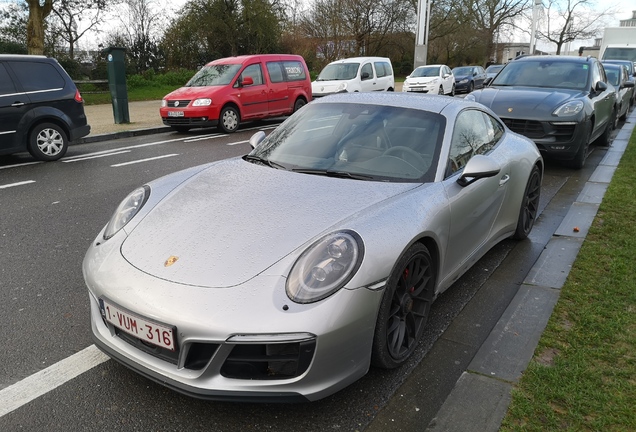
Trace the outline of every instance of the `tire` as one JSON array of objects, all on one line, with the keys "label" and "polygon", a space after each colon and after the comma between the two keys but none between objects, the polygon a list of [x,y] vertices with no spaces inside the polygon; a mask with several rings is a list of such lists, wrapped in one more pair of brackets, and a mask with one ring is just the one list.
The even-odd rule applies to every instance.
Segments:
[{"label": "tire", "polygon": [[64,156],[68,148],[68,139],[63,129],[58,125],[51,123],[42,123],[35,126],[29,135],[27,148],[29,152],[35,159],[43,161],[53,161],[58,160]]},{"label": "tire", "polygon": [[445,94],[444,91],[443,86],[441,85],[438,92],[439,95],[443,95]]},{"label": "tire", "polygon": [[[630,106],[629,108],[629,104],[628,106],[624,113],[620,116],[619,120],[624,121],[625,121],[629,112]],[[621,108],[622,110],[622,105]]]},{"label": "tire", "polygon": [[564,164],[569,167],[575,169],[582,169],[588,154],[589,145],[591,134],[592,127],[590,122],[585,122],[585,131],[583,135],[585,137],[584,142],[580,145],[578,150],[574,157],[571,161],[566,161]]},{"label": "tire", "polygon": [[304,99],[300,98],[299,98],[295,101],[293,113],[294,111],[294,113],[301,109],[302,107],[306,105],[306,101]]},{"label": "tire", "polygon": [[456,93],[456,89],[455,84],[453,84],[450,95],[452,97],[454,97]]},{"label": "tire", "polygon": [[219,119],[218,127],[225,133],[234,133],[238,129],[240,122],[240,117],[239,113],[235,107],[231,106],[227,106],[222,109],[220,114]]},{"label": "tire", "polygon": [[469,85],[468,93],[471,93],[474,89],[474,81],[471,81]]},{"label": "tire", "polygon": [[373,344],[371,362],[373,366],[389,369],[395,368],[405,363],[415,349],[423,332],[434,296],[434,292],[436,281],[436,268],[428,250],[423,244],[417,243],[409,248],[398,261],[387,282],[378,314]]},{"label": "tire", "polygon": [[187,133],[190,129],[190,127],[178,126],[171,126],[173,130],[174,130],[180,133]]},{"label": "tire", "polygon": [[616,116],[616,112],[614,108],[604,131],[597,141],[598,145],[605,146],[609,146],[611,143],[611,134],[614,128],[617,121]]},{"label": "tire", "polygon": [[537,216],[540,198],[541,186],[541,174],[539,166],[535,165],[530,174],[525,190],[518,218],[517,226],[514,234],[512,237],[516,240],[522,240],[527,238],[533,226]]}]

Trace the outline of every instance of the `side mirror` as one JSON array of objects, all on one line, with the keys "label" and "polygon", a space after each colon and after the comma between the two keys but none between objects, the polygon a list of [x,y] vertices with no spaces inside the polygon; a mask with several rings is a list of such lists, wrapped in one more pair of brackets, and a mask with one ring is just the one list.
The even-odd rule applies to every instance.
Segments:
[{"label": "side mirror", "polygon": [[489,77],[487,77],[484,81],[483,85],[486,86],[487,86],[492,82],[493,78]]},{"label": "side mirror", "polygon": [[261,131],[258,132],[257,132],[249,139],[249,143],[253,149],[260,145],[265,138],[266,137],[265,132]]},{"label": "side mirror", "polygon": [[501,167],[489,157],[482,155],[474,155],[468,162],[464,168],[463,172],[457,182],[460,186],[465,187],[482,178],[486,178],[495,176],[501,171]]},{"label": "side mirror", "polygon": [[244,76],[240,82],[241,87],[242,86],[246,86],[253,85],[254,83],[253,78],[249,76]]},{"label": "side mirror", "polygon": [[362,72],[361,77],[361,79],[368,79],[370,76],[368,72]]},{"label": "side mirror", "polygon": [[598,81],[596,84],[595,88],[596,92],[602,92],[608,89],[608,84],[602,81]]},{"label": "side mirror", "polygon": [[623,87],[626,88],[633,88],[635,87],[635,83],[632,81],[626,81],[623,83]]}]

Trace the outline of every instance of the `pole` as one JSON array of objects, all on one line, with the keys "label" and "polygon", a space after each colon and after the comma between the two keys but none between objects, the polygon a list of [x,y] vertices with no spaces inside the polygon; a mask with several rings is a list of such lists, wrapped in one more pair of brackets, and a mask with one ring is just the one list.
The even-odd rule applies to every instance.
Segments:
[{"label": "pole", "polygon": [[416,29],[416,37],[414,61],[414,68],[427,64],[428,33],[430,14],[430,0],[418,0],[417,24]]}]

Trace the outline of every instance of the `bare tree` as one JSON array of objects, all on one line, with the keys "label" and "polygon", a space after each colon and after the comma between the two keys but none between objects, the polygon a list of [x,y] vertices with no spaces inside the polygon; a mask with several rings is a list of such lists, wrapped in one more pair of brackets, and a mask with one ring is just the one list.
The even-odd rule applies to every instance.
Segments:
[{"label": "bare tree", "polygon": [[[108,6],[107,0],[56,0],[53,11],[53,15],[57,18],[57,23],[53,23],[53,27],[57,27],[59,36],[68,43],[68,52],[70,60],[74,60],[74,54],[76,42],[90,30],[94,28],[103,22],[103,14],[106,10]],[[78,27],[81,22],[82,28]]]},{"label": "bare tree", "polygon": [[546,26],[544,30],[539,29],[537,33],[539,38],[547,41],[556,44],[556,54],[559,55],[563,46],[570,42],[581,39],[590,39],[598,35],[605,26],[604,18],[617,12],[611,7],[599,12],[596,8],[593,0],[548,0],[544,21]]}]

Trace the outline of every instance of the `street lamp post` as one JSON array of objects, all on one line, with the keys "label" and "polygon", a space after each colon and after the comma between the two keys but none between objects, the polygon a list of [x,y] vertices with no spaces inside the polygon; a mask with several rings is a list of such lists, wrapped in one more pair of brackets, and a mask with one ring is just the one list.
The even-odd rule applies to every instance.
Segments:
[{"label": "street lamp post", "polygon": [[428,31],[430,19],[430,0],[418,0],[418,6],[415,49],[414,62],[414,68],[427,64],[428,35]]}]

